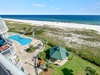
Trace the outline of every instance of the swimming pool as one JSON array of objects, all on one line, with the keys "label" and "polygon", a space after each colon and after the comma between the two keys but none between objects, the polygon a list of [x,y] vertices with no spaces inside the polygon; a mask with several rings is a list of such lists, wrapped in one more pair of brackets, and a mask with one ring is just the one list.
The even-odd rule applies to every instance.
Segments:
[{"label": "swimming pool", "polygon": [[22,45],[26,45],[31,43],[33,41],[29,38],[26,38],[19,35],[14,35],[10,36],[7,38],[15,40],[21,44]]}]

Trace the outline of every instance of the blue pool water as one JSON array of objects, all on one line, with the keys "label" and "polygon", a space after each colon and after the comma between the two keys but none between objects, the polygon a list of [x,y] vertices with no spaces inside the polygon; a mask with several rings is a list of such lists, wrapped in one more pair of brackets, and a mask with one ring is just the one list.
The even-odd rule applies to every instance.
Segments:
[{"label": "blue pool water", "polygon": [[21,45],[25,45],[30,44],[32,40],[29,38],[22,37],[19,35],[14,35],[7,37],[14,40],[15,40],[21,44]]}]

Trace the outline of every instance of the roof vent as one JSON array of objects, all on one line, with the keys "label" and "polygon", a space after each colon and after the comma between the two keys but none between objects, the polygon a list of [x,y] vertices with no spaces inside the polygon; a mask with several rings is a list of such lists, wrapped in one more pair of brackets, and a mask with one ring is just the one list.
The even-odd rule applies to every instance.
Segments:
[{"label": "roof vent", "polygon": [[55,47],[54,48],[55,51],[59,51],[58,47],[57,46]]}]

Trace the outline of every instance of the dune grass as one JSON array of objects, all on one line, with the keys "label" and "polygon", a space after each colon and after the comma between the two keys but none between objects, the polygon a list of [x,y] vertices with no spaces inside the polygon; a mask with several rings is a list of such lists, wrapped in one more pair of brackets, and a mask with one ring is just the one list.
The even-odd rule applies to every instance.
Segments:
[{"label": "dune grass", "polygon": [[[73,42],[72,40],[72,42],[68,42],[68,44],[67,46],[66,43],[68,41],[65,41],[58,38],[62,35],[61,33],[63,30],[62,29],[52,28],[46,28],[47,31],[44,33],[40,35],[37,35],[35,36],[44,40],[48,40],[48,42],[53,43],[51,44],[62,46],[66,48],[69,47],[67,48],[71,48],[70,52],[71,50],[73,52],[82,58],[91,62],[95,64],[100,66],[100,46],[99,48],[98,43],[96,46],[92,46],[88,44],[89,45],[85,44],[84,43],[83,41],[83,44],[78,44],[77,42]],[[85,29],[81,30],[77,30],[77,34],[78,32],[79,31],[79,35],[83,35],[84,33],[84,36],[88,37],[87,36],[91,39],[86,38],[89,40],[84,39],[84,41],[87,41],[90,40],[92,44],[92,41],[94,43],[95,42],[99,42],[100,38],[99,40],[100,34],[99,35],[96,31],[92,30],[83,30]],[[69,30],[68,31],[69,34],[71,31],[71,34],[74,30],[75,29],[71,30],[73,29]],[[54,34],[52,35],[47,36],[48,32],[47,32],[48,30],[50,34]],[[58,34],[58,35],[53,37],[51,36],[55,35]],[[93,36],[95,39],[92,40]],[[66,32],[64,33],[62,33],[64,34],[68,33]]]}]

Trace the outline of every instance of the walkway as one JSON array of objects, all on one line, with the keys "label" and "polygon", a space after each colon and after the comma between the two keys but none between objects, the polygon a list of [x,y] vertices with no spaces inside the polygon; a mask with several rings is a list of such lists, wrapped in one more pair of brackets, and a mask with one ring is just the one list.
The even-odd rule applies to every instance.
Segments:
[{"label": "walkway", "polygon": [[[19,45],[15,40],[14,43],[17,49],[17,55],[21,58],[22,64],[27,74],[28,75],[37,75],[38,74],[37,71],[38,73],[36,66],[37,60],[36,56],[37,58],[38,53],[42,52],[40,51],[44,49],[44,46],[42,41],[36,39],[32,39],[32,43],[30,44],[35,45],[39,43],[41,45],[37,48],[39,49],[36,49],[36,51],[32,53],[30,53],[26,52],[26,48],[28,48],[28,46],[23,46]],[[41,71],[42,70],[39,70],[39,74]],[[36,60],[36,61],[35,62],[35,60]]]}]

